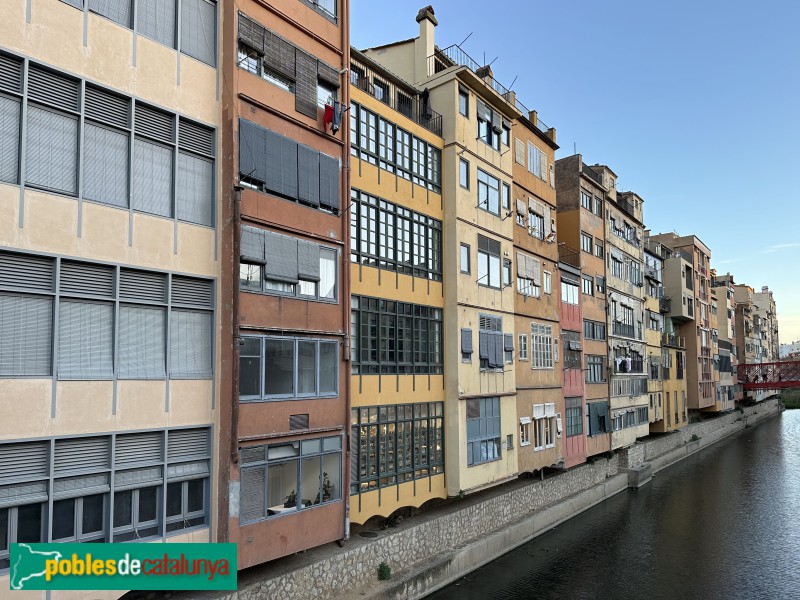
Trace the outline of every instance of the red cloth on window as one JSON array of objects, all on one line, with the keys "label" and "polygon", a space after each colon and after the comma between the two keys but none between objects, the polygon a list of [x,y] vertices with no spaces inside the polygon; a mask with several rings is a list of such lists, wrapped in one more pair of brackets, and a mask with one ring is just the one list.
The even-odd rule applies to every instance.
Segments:
[{"label": "red cloth on window", "polygon": [[328,130],[331,125],[333,121],[334,111],[333,106],[326,104],[324,108],[323,124],[326,131]]}]

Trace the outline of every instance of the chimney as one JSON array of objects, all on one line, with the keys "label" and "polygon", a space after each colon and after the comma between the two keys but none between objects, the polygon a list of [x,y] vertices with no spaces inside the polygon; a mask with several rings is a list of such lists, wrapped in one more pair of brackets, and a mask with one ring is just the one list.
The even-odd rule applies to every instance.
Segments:
[{"label": "chimney", "polygon": [[434,53],[434,29],[438,24],[433,7],[430,5],[419,10],[416,20],[419,24],[419,36],[415,41],[415,83],[419,85],[426,80],[429,74],[429,69],[432,69],[432,65],[428,65],[429,59]]}]

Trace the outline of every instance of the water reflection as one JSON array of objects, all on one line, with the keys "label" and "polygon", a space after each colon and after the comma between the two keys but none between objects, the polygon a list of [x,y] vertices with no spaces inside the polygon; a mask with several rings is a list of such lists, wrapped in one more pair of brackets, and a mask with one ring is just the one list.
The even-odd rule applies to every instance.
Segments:
[{"label": "water reflection", "polygon": [[657,475],[653,482],[638,491],[624,492],[482,568],[430,597],[435,599],[624,598],[800,598],[800,571],[795,564],[800,546],[800,411],[787,411],[783,416],[749,429]]}]

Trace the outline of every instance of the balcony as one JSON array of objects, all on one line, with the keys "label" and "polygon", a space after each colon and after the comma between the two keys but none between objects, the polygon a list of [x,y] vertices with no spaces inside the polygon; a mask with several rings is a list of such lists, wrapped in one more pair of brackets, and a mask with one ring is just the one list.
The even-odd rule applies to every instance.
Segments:
[{"label": "balcony", "polygon": [[708,270],[706,265],[704,264],[698,264],[698,271],[702,276],[707,277],[708,275]]},{"label": "balcony", "polygon": [[351,85],[365,92],[438,136],[442,136],[442,116],[420,100],[410,85],[401,85],[402,81],[387,74],[377,73],[365,64],[351,57],[350,80]]},{"label": "balcony", "polygon": [[626,213],[633,218],[637,219],[635,212],[634,206],[632,201],[626,198],[622,198],[618,197],[617,203],[622,210]]},{"label": "balcony", "polygon": [[614,335],[616,335],[633,338],[635,337],[635,326],[631,324],[625,324],[620,322],[614,321],[612,330]]},{"label": "balcony", "polygon": [[707,346],[702,346],[701,349],[701,356],[704,357],[709,357],[710,359],[711,353],[711,348]]},{"label": "balcony", "polygon": [[582,173],[593,181],[600,186],[604,188],[603,181],[601,175],[596,172],[590,167],[584,164],[582,168]]},{"label": "balcony", "polygon": [[662,340],[661,342],[663,346],[685,349],[685,338],[673,334],[663,333],[662,336]]},{"label": "balcony", "polygon": [[491,73],[490,68],[486,66],[482,67],[459,46],[455,44],[443,49],[436,48],[433,55],[428,58],[428,75],[431,76],[456,66],[463,66],[467,68],[480,78],[484,80],[492,89],[509,102],[512,102],[512,95],[510,91],[496,80]]},{"label": "balcony", "polygon": [[644,268],[644,272],[645,276],[653,280],[660,282],[662,281],[661,275],[661,271],[652,266],[645,264]]},{"label": "balcony", "polygon": [[659,301],[659,309],[661,313],[667,313],[671,312],[671,299],[668,297],[661,297]]},{"label": "balcony", "polygon": [[559,261],[576,268],[581,269],[581,259],[579,251],[566,245],[565,243],[559,243],[558,246]]}]

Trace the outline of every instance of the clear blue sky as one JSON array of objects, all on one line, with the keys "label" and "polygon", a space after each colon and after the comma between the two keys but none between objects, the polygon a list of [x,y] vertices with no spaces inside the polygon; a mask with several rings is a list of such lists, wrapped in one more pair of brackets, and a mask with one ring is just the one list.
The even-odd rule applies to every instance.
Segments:
[{"label": "clear blue sky", "polygon": [[[496,79],[507,86],[518,76],[513,87],[522,102],[539,113],[541,120],[557,129],[558,157],[572,154],[575,147],[589,163],[606,163],[618,174],[620,186],[644,197],[646,226],[656,233],[676,230],[683,235],[694,233],[712,249],[712,267],[759,290],[765,284],[775,291],[782,343],[800,338],[800,50],[800,1],[683,0],[657,3],[639,0],[527,0],[441,0],[432,2],[437,16],[436,43],[442,48],[461,41],[472,33],[463,47],[478,63],[498,57],[492,66]],[[359,49],[417,36],[416,12],[429,1],[351,0],[351,43]]]}]

